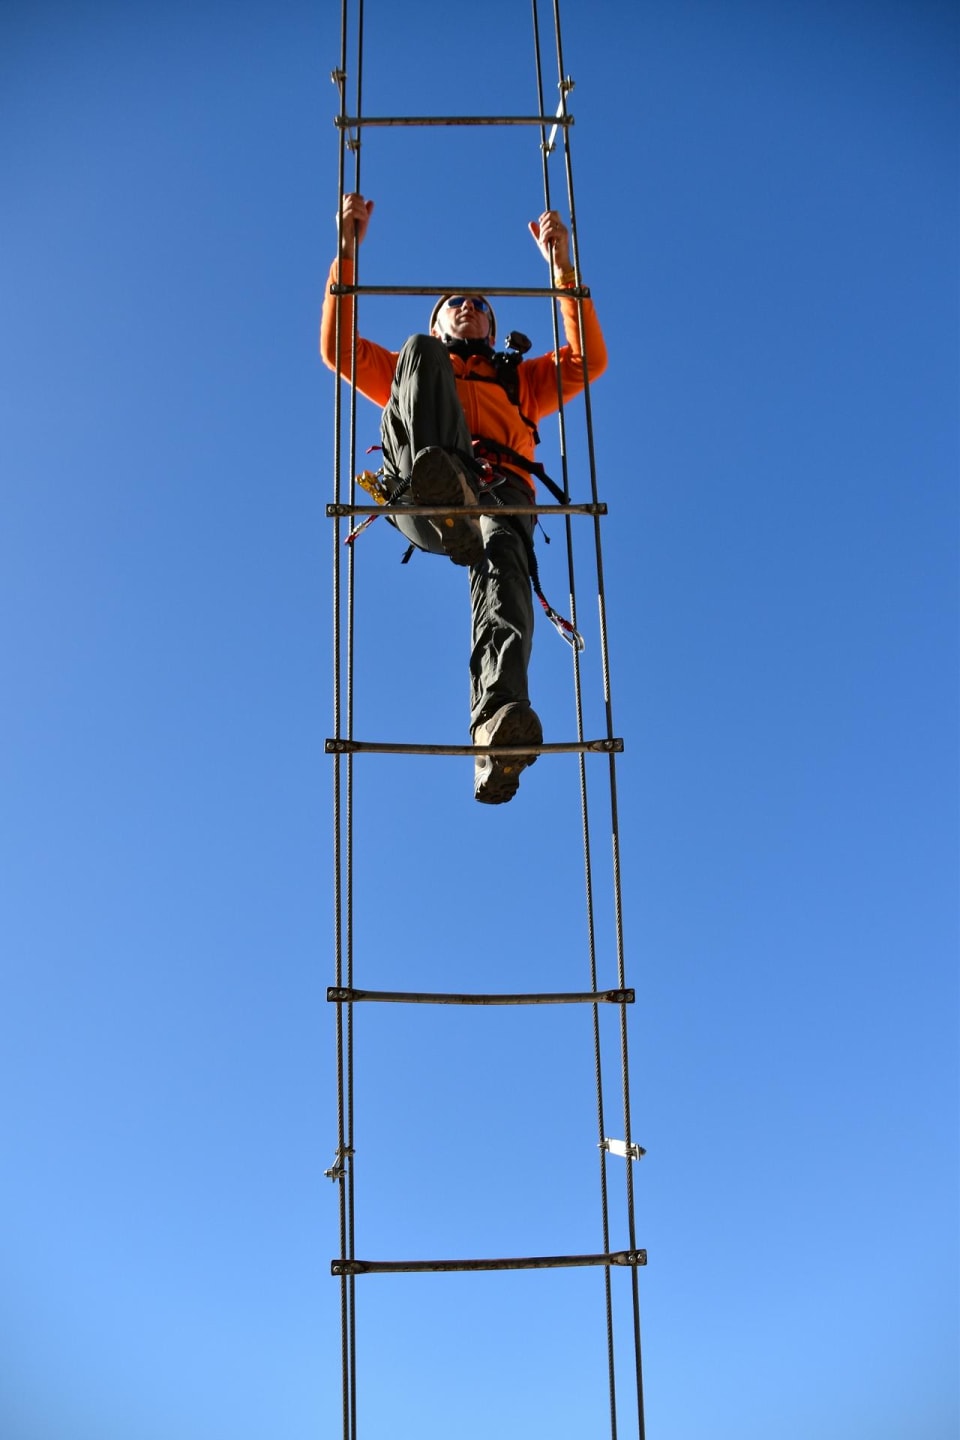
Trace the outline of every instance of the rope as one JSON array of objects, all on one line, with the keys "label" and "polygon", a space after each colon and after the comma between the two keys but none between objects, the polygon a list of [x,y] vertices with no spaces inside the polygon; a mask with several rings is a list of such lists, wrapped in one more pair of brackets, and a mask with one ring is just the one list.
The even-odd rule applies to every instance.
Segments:
[{"label": "rope", "polygon": [[[354,1082],[353,1006],[338,1004],[336,1025],[338,1152],[335,1174],[339,1188],[340,1257],[347,1262],[355,1257]],[[347,989],[353,989],[353,835],[353,753],[346,755],[343,774],[338,756],[334,780],[334,840],[336,935],[335,969],[339,984],[345,973]],[[353,738],[354,712],[354,635],[355,564],[351,546],[347,556],[346,637],[344,645],[342,555],[339,521],[334,534],[333,650],[334,654],[334,721],[337,734]],[[345,1272],[341,1278],[341,1349],[344,1440],[357,1440],[357,1385],[355,1275]],[[340,67],[334,78],[339,87],[340,111],[338,170],[338,255],[344,255],[344,238],[351,238],[355,276],[358,259],[357,238],[341,235],[347,148],[353,148],[355,159],[354,189],[359,191],[360,148],[349,140],[346,125],[349,0],[342,0]],[[339,306],[335,318],[336,366],[334,412],[334,489],[337,504],[342,495],[342,394],[344,337]],[[362,115],[363,0],[358,0],[356,116]],[[348,419],[348,465],[351,478],[356,468],[356,392],[351,386]],[[350,337],[350,374],[355,373],[357,342],[356,303]],[[350,479],[350,504],[355,503],[355,483]],[[346,674],[346,700],[344,705],[343,670]]]},{"label": "rope", "polygon": [[[615,762],[609,764],[610,807],[617,960],[621,989],[625,972],[618,804]],[[608,738],[613,735],[613,721],[604,576],[599,520],[594,518],[594,532],[603,679]],[[632,1286],[633,1333],[639,1440],[645,1440],[639,1290],[635,1271]],[[625,1141],[629,1155],[632,1135],[626,1009],[620,1008],[621,1085]],[[580,283],[579,248],[569,127],[564,127],[562,133],[575,273]],[[591,496],[596,503],[598,491],[591,394],[588,377],[583,394]],[[559,0],[553,0],[558,82],[564,110],[567,86],[562,47]],[[628,1158],[624,1166],[628,1232],[634,1245],[636,1229],[633,1166]],[[589,371],[582,317],[582,299],[577,301],[585,369]]]},{"label": "rope", "polygon": [[[345,1064],[344,1009],[338,1004],[336,1014],[337,1111],[337,1152],[333,1175],[338,1185],[340,1255],[347,1256],[347,1188],[349,1184],[344,1084]],[[342,785],[343,766],[338,756],[333,777],[335,952],[335,972],[338,978],[343,976],[344,948],[343,924]],[[344,1440],[350,1440],[351,1418],[351,1339],[354,1290],[349,1276],[343,1276],[340,1283],[342,1396],[342,1431]],[[334,529],[332,620],[333,624],[333,704],[336,733],[341,733],[342,708],[340,527],[339,520]],[[335,332],[337,368],[334,396],[334,492],[338,504],[341,497],[341,458],[342,388],[339,382],[342,336],[338,311]],[[347,0],[342,0],[340,66],[333,78],[339,87],[341,116],[346,108],[345,82],[346,67]],[[342,137],[338,157],[338,190],[343,194],[345,153]]]},{"label": "rope", "polygon": [[[597,988],[597,960],[595,914],[588,786],[585,758],[582,753],[578,759],[588,949],[591,990]],[[602,1047],[598,1006],[593,1006],[592,1021],[598,1136],[600,1209],[603,1250],[610,1248],[609,1202],[607,1176],[607,1151],[603,1143],[606,1133],[603,1090]],[[603,1277],[611,1440],[617,1440],[618,1430],[614,1322],[611,1272],[605,1269]],[[569,478],[566,421],[561,378],[557,375],[558,423],[564,492],[569,496]],[[572,521],[566,517],[565,530],[572,624],[577,624],[577,608]],[[532,0],[532,9],[539,109],[544,113],[543,76],[541,55],[538,0]],[[578,740],[584,737],[582,681],[579,653],[573,654],[573,676]],[[548,132],[541,129],[541,160],[545,210],[551,208]],[[578,286],[580,282],[575,209],[567,186],[574,262]],[[558,354],[560,341],[557,305],[552,307],[554,352]],[[561,61],[558,65],[560,76],[561,113],[566,109],[566,92]],[[560,53],[560,15],[554,10],[554,26],[559,57]],[[581,353],[584,354],[582,308],[579,305]],[[589,392],[589,374],[584,392]]]}]

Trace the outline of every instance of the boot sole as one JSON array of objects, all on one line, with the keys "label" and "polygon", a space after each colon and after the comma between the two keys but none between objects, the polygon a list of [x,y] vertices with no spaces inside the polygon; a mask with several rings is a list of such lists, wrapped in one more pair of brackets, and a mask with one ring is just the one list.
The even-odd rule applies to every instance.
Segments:
[{"label": "boot sole", "polygon": [[[415,462],[411,479],[411,494],[415,503],[420,505],[461,507],[464,503],[473,503],[473,495],[465,496],[465,485],[460,479],[453,462],[441,450],[425,451]],[[483,540],[478,520],[450,513],[430,522],[438,533],[443,553],[455,564],[467,567],[477,566],[483,558]]]},{"label": "boot sole", "polygon": [[[538,758],[537,752],[526,756],[513,756],[500,758],[493,756],[480,757],[476,762],[475,799],[483,804],[501,804],[510,801],[518,790],[522,771],[535,763]],[[538,745],[542,743],[542,726],[534,711],[522,708],[509,713],[499,725],[494,736],[488,743],[492,745],[517,746],[527,743]]]}]

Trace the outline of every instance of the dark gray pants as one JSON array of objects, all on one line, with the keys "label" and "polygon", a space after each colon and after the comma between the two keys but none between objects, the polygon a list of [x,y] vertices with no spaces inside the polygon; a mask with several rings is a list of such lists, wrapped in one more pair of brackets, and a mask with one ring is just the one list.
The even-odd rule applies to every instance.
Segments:
[{"label": "dark gray pants", "polygon": [[[493,492],[507,505],[531,503],[531,490],[520,478],[507,480],[482,493],[479,503],[490,506],[492,514],[479,520],[485,548],[484,562],[470,571],[471,615],[471,732],[506,702],[528,700],[527,672],[531,653],[534,617],[525,534],[533,541],[534,516],[498,516]],[[445,346],[433,337],[418,334],[409,339],[400,353],[391,395],[382,417],[381,434],[387,473],[407,477],[417,452],[428,446],[439,446],[460,456],[471,476],[472,444]],[[442,554],[438,535],[425,519],[394,513],[394,524],[419,548]]]}]

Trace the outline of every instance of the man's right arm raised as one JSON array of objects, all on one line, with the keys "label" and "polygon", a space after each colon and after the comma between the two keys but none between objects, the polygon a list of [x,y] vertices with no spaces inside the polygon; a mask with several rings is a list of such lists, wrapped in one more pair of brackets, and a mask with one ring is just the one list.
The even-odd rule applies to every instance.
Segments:
[{"label": "man's right arm raised", "polygon": [[[347,380],[353,379],[352,366],[354,299],[353,295],[337,296],[330,292],[333,285],[350,285],[354,284],[356,251],[365,236],[375,203],[355,193],[344,196],[342,208],[336,220],[340,240],[338,256],[331,265],[324,297],[321,321],[320,352],[324,363]],[[384,406],[389,397],[398,354],[358,336],[356,344],[356,384],[359,391],[377,404]]]}]

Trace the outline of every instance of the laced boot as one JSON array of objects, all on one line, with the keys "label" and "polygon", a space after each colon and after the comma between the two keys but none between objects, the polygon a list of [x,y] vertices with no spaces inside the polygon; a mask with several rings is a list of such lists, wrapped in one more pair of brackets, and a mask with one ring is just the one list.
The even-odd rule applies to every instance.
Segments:
[{"label": "laced boot", "polygon": [[[460,463],[449,453],[438,447],[428,447],[417,454],[412,467],[410,493],[415,504],[457,507],[476,504],[476,496]],[[484,550],[479,522],[476,518],[447,514],[428,521],[438,535],[443,552],[457,565],[474,567],[482,561]]]},{"label": "laced boot", "polygon": [[[510,702],[501,707],[485,722],[477,726],[473,742],[478,745],[518,746],[528,744],[539,746],[544,738],[541,723],[535,711],[525,702]],[[514,756],[481,756],[475,760],[475,800],[487,804],[501,804],[510,801],[518,790],[522,770],[536,761],[539,755],[535,752],[528,755]]]}]

